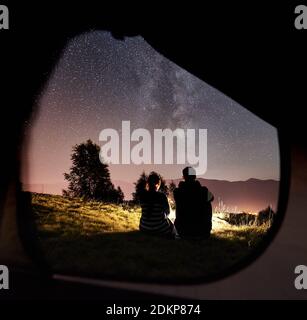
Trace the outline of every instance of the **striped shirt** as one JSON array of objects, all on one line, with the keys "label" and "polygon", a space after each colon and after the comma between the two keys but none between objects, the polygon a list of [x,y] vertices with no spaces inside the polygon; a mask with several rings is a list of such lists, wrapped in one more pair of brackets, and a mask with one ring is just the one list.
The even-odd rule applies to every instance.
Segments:
[{"label": "striped shirt", "polygon": [[170,211],[169,208],[169,204],[166,195],[160,192],[148,191],[144,191],[140,197],[141,203],[142,213],[140,221],[140,230],[146,232],[154,234],[171,234],[173,231],[173,225],[167,217]]}]

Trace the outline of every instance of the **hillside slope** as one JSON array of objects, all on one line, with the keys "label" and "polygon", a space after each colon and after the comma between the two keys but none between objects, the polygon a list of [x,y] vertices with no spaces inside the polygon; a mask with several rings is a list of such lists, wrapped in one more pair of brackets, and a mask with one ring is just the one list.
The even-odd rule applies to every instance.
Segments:
[{"label": "hillside slope", "polygon": [[55,272],[71,274],[81,274],[89,276],[97,276],[105,278],[133,280],[147,279],[156,281],[194,279],[200,277],[209,277],[225,272],[253,252],[259,243],[263,241],[267,227],[233,227],[222,221],[215,223],[212,237],[208,240],[167,240],[157,237],[144,235],[138,231],[140,208],[94,202],[87,202],[80,199],[70,199],[60,196],[37,194],[32,194],[33,209],[38,230],[38,237],[45,259]]}]

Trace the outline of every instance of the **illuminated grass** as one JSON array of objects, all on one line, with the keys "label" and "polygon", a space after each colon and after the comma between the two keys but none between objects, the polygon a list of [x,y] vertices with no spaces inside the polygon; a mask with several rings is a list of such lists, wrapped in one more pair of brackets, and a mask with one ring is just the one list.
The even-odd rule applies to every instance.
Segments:
[{"label": "illuminated grass", "polygon": [[210,240],[168,240],[142,234],[138,230],[140,215],[140,208],[126,208],[120,205],[107,204],[96,202],[86,202],[81,199],[70,199],[60,196],[33,194],[32,201],[38,229],[38,237],[44,253],[45,258],[55,272],[82,274],[123,279],[167,279],[174,280],[213,276],[230,268],[252,253],[254,248],[262,241],[267,229],[266,227],[240,226],[231,226],[226,223],[218,223],[214,218],[213,225],[214,229]]}]

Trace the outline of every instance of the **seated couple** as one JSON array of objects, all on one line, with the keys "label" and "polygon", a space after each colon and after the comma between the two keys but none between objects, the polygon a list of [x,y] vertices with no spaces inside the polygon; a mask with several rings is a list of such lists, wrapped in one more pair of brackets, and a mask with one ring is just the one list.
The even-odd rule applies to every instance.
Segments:
[{"label": "seated couple", "polygon": [[186,167],[183,171],[183,179],[185,180],[180,182],[178,187],[174,191],[174,196],[176,207],[176,217],[174,225],[168,217],[170,210],[168,200],[165,194],[159,191],[161,180],[160,176],[156,173],[152,172],[149,176],[147,181],[146,188],[140,195],[140,199],[142,211],[140,222],[140,230],[146,233],[161,235],[172,238],[178,238],[209,237],[212,227],[212,208],[211,203],[213,200],[213,196],[206,187],[202,186],[196,178],[196,174],[194,169],[190,167]]}]

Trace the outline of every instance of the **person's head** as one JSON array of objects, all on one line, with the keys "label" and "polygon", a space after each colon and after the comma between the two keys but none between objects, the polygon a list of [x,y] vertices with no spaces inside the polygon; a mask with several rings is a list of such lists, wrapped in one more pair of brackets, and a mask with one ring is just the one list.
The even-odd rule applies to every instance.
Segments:
[{"label": "person's head", "polygon": [[187,168],[184,168],[182,172],[184,180],[187,181],[194,181],[196,178],[196,172],[194,168],[190,167],[185,167]]},{"label": "person's head", "polygon": [[148,177],[146,186],[147,190],[152,191],[158,191],[160,187],[161,183],[161,179],[159,175],[155,172],[151,172]]}]

